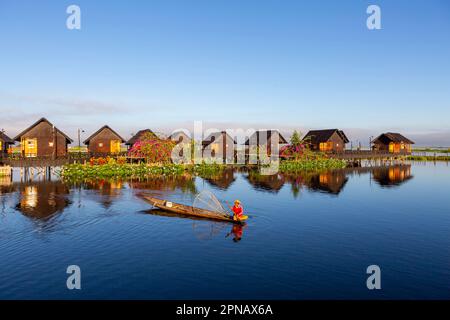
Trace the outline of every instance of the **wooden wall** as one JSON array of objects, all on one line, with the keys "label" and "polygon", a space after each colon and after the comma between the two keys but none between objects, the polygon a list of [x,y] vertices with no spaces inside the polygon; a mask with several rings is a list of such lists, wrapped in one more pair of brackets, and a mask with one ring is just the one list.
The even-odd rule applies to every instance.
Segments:
[{"label": "wooden wall", "polygon": [[[54,148],[56,148],[56,156],[65,156],[67,153],[67,141],[65,136],[55,130],[56,134],[56,139],[54,139],[54,130],[52,126],[48,123],[44,121],[40,123],[30,130],[24,134],[21,138],[31,138],[29,139],[37,138],[37,156],[52,156],[54,152]],[[49,145],[53,142],[53,146]]]},{"label": "wooden wall", "polygon": [[97,153],[106,154],[111,152],[111,141],[114,140],[123,140],[118,136],[113,132],[113,131],[108,128],[105,128],[89,140],[88,149],[88,151],[92,153]]}]

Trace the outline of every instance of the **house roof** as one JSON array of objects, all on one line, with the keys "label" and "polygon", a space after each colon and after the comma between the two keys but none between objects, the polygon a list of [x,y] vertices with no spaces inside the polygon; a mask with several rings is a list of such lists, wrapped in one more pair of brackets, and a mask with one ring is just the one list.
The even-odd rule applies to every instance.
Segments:
[{"label": "house roof", "polygon": [[45,118],[43,117],[26,129],[24,130],[20,133],[13,139],[16,141],[20,141],[22,136],[26,134],[27,132],[31,130],[42,122],[45,122],[56,129],[56,131],[65,137],[68,143],[74,142],[73,141],[73,140],[60,130],[58,128],[54,127],[54,125]]},{"label": "house roof", "polygon": [[155,135],[155,137],[158,137],[152,130],[148,129],[142,129],[144,130],[139,130],[135,135],[126,142],[126,145],[133,145],[143,134],[148,133]]},{"label": "house roof", "polygon": [[92,139],[102,131],[105,129],[107,129],[109,130],[115,135],[119,138],[120,138],[121,142],[125,142],[125,140],[116,132],[107,125],[102,126],[100,129],[95,132],[90,136],[82,143],[87,144],[89,144],[90,140]]},{"label": "house roof", "polygon": [[414,144],[414,142],[400,134],[401,133],[397,133],[387,132],[389,133],[384,133],[379,136],[375,139],[374,138],[373,143],[378,143],[387,144],[391,142],[400,143]]},{"label": "house roof", "polygon": [[190,135],[188,135],[185,131],[181,130],[179,130],[174,132],[168,136],[168,139],[173,140],[173,137],[181,134],[182,135],[188,138],[189,139],[191,139]]},{"label": "house roof", "polygon": [[322,142],[327,142],[331,137],[334,133],[336,133],[341,137],[345,144],[349,142],[349,140],[343,131],[338,129],[326,129],[324,130],[311,130],[304,136],[302,140],[310,139],[311,144],[318,144]]},{"label": "house roof", "polygon": [[270,140],[272,133],[273,133],[277,132],[279,136],[279,143],[281,144],[285,144],[289,143],[287,141],[281,134],[278,130],[260,130],[256,131],[251,135],[249,139],[246,140],[245,145],[249,145],[250,138],[254,137],[256,134],[257,140],[258,142],[259,140],[260,133],[265,132],[267,132],[267,140]]},{"label": "house roof", "polygon": [[3,132],[0,131],[0,140],[7,144],[14,144],[14,140],[9,137]]},{"label": "house roof", "polygon": [[208,137],[203,140],[202,143],[203,146],[207,146],[213,142],[215,141],[215,137],[219,136],[220,135],[226,134],[228,137],[232,139],[234,144],[237,144],[237,141],[230,135],[225,131],[221,131],[219,132],[215,132],[211,133]]}]

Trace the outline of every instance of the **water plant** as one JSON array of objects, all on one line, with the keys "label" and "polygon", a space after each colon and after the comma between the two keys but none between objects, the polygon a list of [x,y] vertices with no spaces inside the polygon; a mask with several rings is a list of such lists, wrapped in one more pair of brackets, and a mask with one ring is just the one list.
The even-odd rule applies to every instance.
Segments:
[{"label": "water plant", "polygon": [[280,162],[279,171],[283,173],[297,172],[302,171],[321,171],[333,169],[338,169],[345,168],[347,164],[344,160],[329,158],[320,158],[312,159],[302,158],[294,160],[284,161]]}]

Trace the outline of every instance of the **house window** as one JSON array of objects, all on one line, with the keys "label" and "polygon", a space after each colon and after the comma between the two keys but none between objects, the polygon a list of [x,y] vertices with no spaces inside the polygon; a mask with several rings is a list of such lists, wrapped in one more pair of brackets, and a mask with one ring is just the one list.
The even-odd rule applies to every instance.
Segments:
[{"label": "house window", "polygon": [[320,143],[319,146],[320,151],[331,151],[332,149],[332,142],[322,142],[324,143]]},{"label": "house window", "polygon": [[390,143],[389,144],[389,152],[392,153],[394,152],[394,143],[392,142]]}]

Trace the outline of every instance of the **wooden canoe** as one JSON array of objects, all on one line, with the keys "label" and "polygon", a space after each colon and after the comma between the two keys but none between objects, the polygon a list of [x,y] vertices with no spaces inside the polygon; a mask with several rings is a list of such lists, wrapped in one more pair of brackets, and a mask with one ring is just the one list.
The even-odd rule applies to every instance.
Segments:
[{"label": "wooden canoe", "polygon": [[233,219],[228,215],[208,210],[185,205],[144,195],[139,196],[142,198],[153,206],[162,210],[182,215],[197,217],[206,219],[210,219],[219,221],[223,221],[238,224],[243,224],[243,221],[237,221]]}]

